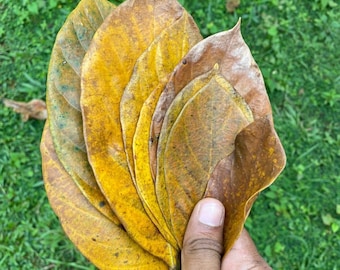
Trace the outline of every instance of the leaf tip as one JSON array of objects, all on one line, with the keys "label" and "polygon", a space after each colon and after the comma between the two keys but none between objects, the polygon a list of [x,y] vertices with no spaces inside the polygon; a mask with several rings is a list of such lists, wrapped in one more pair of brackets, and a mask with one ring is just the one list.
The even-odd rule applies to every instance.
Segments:
[{"label": "leaf tip", "polygon": [[242,18],[240,17],[237,22],[235,26],[231,29],[231,31],[242,32],[240,30],[241,26]]}]

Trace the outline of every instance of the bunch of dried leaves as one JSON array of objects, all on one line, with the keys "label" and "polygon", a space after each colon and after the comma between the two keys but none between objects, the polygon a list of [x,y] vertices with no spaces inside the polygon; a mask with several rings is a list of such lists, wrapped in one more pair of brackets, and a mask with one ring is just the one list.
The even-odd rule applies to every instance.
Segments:
[{"label": "bunch of dried leaves", "polygon": [[175,269],[180,267],[179,256],[186,224],[196,202],[206,196],[218,198],[226,206],[225,251],[229,250],[238,236],[257,194],[275,180],[285,165],[285,154],[273,125],[271,109],[261,73],[240,33],[240,22],[232,29],[209,37],[203,40],[193,19],[176,0],[129,0],[116,7],[105,0],[83,0],[68,18],[58,35],[52,53],[48,75],[47,96],[48,120],[45,127],[41,144],[45,185],[50,202],[68,236],[83,254],[101,269],[152,269]]}]

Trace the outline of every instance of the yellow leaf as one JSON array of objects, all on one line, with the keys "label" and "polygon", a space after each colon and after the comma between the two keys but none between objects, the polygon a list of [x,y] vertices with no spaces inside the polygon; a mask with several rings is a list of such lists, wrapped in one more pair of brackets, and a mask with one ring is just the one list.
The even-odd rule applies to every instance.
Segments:
[{"label": "yellow leaf", "polygon": [[[234,141],[237,134],[253,120],[252,113],[243,99],[222,76],[217,74],[197,91],[195,84],[200,84],[200,80],[196,80],[191,87],[185,88],[177,96],[170,107],[165,117],[178,112],[178,107],[182,108],[171,128],[167,139],[161,140],[163,155],[162,163],[158,169],[159,174],[163,174],[164,183],[167,194],[165,198],[161,193],[157,193],[158,201],[167,200],[169,204],[170,222],[178,243],[181,247],[187,222],[194,206],[204,195],[210,175],[219,161],[234,151]],[[160,184],[157,177],[156,188],[157,192],[162,190],[162,185],[158,186]],[[184,96],[190,99],[186,101],[182,99],[185,91],[191,91]],[[168,128],[163,124],[162,132]],[[161,166],[164,171],[159,171]]]},{"label": "yellow leaf", "polygon": [[[167,81],[169,74],[191,47],[201,39],[199,32],[192,18],[185,11],[182,17],[169,27],[164,30],[160,34],[144,53],[138,58],[131,78],[122,96],[120,106],[120,118],[125,150],[130,171],[141,200],[149,216],[166,239],[175,247],[177,246],[174,238],[167,227],[157,202],[154,187],[154,182],[150,173],[150,167],[148,151],[148,146],[151,118],[152,114],[160,93],[163,89]],[[148,103],[147,107],[152,107],[145,112],[141,111],[143,104],[153,90],[156,91]],[[141,123],[138,124],[142,130],[142,134],[135,135],[138,117]],[[137,146],[147,146],[133,150],[132,148],[133,140]],[[134,166],[134,156],[138,161],[138,165]]]},{"label": "yellow leaf", "polygon": [[163,216],[156,197],[154,181],[151,174],[148,149],[149,143],[150,125],[153,111],[157,103],[160,94],[163,89],[163,84],[160,84],[150,95],[143,105],[137,125],[133,141],[133,150],[135,169],[136,185],[139,195],[148,214],[168,242],[178,249],[178,245]]},{"label": "yellow leaf", "polygon": [[167,265],[162,261],[151,255],[134,242],[121,227],[115,224],[99,212],[84,196],[80,191],[70,176],[65,170],[60,162],[54,149],[48,123],[46,123],[42,139],[41,146],[43,173],[45,186],[51,206],[59,218],[63,228],[70,239],[85,256],[100,269],[142,269],[146,270],[151,269],[168,269]]},{"label": "yellow leaf", "polygon": [[105,198],[102,194],[97,184],[90,166],[87,159],[87,155],[83,135],[83,127],[79,101],[80,97],[80,69],[85,53],[96,30],[101,24],[110,11],[114,10],[114,5],[105,0],[82,0],[76,8],[69,16],[57,36],[51,56],[47,81],[47,106],[49,117],[48,119],[54,143],[58,156],[64,167],[83,193],[95,207],[116,224],[120,223],[110,208]]},{"label": "yellow leaf", "polygon": [[184,10],[175,0],[151,1],[132,1],[128,0],[115,9],[108,17],[96,33],[82,66],[82,91],[81,102],[86,144],[91,165],[103,193],[108,200],[112,208],[132,238],[152,254],[163,259],[172,268],[176,263],[177,252],[163,237],[147,215],[136,191],[128,168],[120,124],[120,103],[123,92],[132,74],[134,65],[139,57],[161,33],[165,29],[173,24],[183,16]]},{"label": "yellow leaf", "polygon": [[164,87],[168,79],[169,74],[171,74],[174,68],[188,51],[194,45],[202,39],[197,27],[190,15],[184,11],[182,16],[169,27],[164,30],[160,34],[149,47],[138,59],[134,67],[134,71],[126,88],[122,96],[120,106],[120,119],[121,123],[125,149],[127,155],[127,159],[130,169],[131,175],[134,176],[134,171],[132,149],[132,141],[140,111],[144,102],[153,90],[161,83]]}]

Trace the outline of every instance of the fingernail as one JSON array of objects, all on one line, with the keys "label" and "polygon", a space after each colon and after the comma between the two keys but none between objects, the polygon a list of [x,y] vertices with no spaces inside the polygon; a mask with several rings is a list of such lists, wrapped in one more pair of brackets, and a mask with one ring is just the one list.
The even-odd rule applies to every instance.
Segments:
[{"label": "fingernail", "polygon": [[216,202],[210,202],[208,203],[203,203],[200,207],[198,215],[198,218],[201,223],[212,227],[218,227],[222,225],[223,224],[224,214],[224,209],[222,205],[220,203]]}]

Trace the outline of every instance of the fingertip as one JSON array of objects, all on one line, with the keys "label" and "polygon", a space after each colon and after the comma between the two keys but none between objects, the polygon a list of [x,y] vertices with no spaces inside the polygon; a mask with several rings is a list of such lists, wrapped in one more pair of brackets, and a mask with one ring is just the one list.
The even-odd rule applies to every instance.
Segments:
[{"label": "fingertip", "polygon": [[186,232],[184,237],[182,253],[182,269],[188,270],[195,269],[220,269],[221,257],[223,250],[223,228],[225,212],[223,204],[218,200],[211,198],[205,198],[198,202],[193,211],[186,229]]},{"label": "fingertip", "polygon": [[223,205],[219,200],[212,198],[204,198],[198,203],[197,208],[197,218],[199,222],[207,226],[214,227],[218,227],[222,226],[224,222],[225,210]]}]

